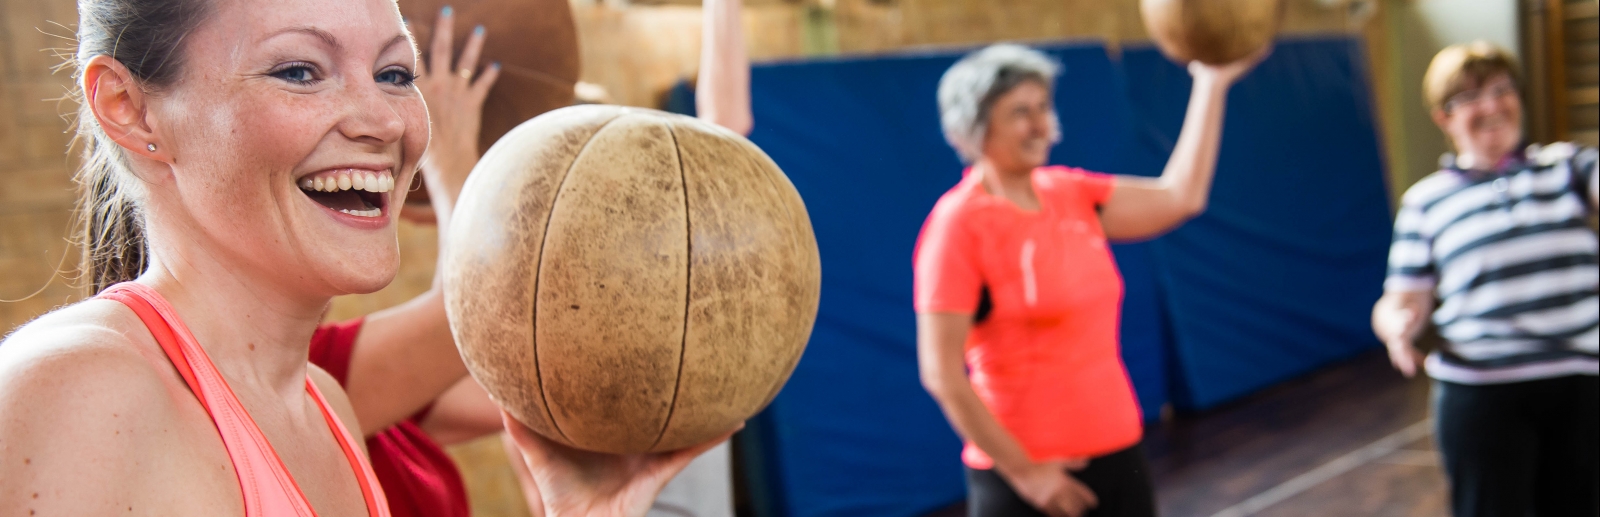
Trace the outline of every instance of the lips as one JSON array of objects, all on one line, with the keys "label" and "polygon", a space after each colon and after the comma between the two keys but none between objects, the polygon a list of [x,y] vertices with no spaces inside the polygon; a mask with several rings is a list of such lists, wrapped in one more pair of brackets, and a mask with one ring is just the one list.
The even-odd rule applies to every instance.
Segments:
[{"label": "lips", "polygon": [[327,170],[302,177],[298,181],[299,188],[312,200],[334,211],[358,217],[378,218],[383,216],[389,192],[395,188],[395,180],[390,169],[377,170],[354,168],[340,168]]}]

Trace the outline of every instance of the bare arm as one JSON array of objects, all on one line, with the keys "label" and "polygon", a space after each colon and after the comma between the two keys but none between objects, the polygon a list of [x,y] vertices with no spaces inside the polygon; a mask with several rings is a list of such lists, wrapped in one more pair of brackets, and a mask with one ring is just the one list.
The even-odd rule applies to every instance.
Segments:
[{"label": "bare arm", "polygon": [[975,444],[993,459],[996,470],[1012,484],[1023,497],[1036,507],[1051,515],[1077,515],[1096,504],[1094,496],[1086,487],[1066,474],[1069,463],[1038,463],[1033,461],[1012,434],[1000,424],[974,391],[966,374],[962,351],[971,328],[972,314],[918,313],[918,361],[922,384],[934,398],[958,433]]},{"label": "bare arm", "polygon": [[[423,408],[467,375],[455,345],[446,314],[440,277],[436,275],[430,290],[404,304],[368,315],[353,347],[346,389],[365,436],[375,434]],[[448,228],[454,203],[467,176],[478,160],[477,146],[483,101],[498,75],[498,66],[485,67],[475,79],[464,78],[455,71],[460,68],[475,69],[485,36],[476,32],[466,43],[459,63],[451,63],[452,16],[441,15],[434,32],[431,67],[422,70],[416,82],[428,103],[433,132],[421,172],[434,209],[440,246],[448,245]]]},{"label": "bare arm", "polygon": [[743,135],[748,135],[754,126],[750,103],[750,73],[741,20],[741,0],[705,0],[703,7],[703,32],[700,68],[696,89],[696,105],[699,118],[727,128]]},{"label": "bare arm", "polygon": [[433,439],[442,445],[449,445],[461,443],[502,431],[501,411],[475,379],[467,375],[459,381],[436,400],[433,407],[420,425]]},{"label": "bare arm", "polygon": [[1160,177],[1117,176],[1111,196],[1102,207],[1101,220],[1107,237],[1116,240],[1135,240],[1155,237],[1202,213],[1206,207],[1219,151],[1227,93],[1233,83],[1266,56],[1261,53],[1227,65],[1213,66],[1192,63],[1189,68],[1194,80],[1189,103],[1177,143]]},{"label": "bare arm", "polygon": [[1415,341],[1426,324],[1427,316],[1433,311],[1434,301],[1433,292],[1420,290],[1408,291],[1387,290],[1373,308],[1372,323],[1375,334],[1385,345],[1388,350],[1392,364],[1407,377],[1414,376],[1423,355],[1415,346]]}]

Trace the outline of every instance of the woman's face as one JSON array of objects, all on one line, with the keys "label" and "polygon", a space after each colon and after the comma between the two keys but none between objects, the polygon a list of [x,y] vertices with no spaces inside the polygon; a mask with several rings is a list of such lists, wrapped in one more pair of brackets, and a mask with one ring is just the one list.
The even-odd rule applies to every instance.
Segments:
[{"label": "woman's face", "polygon": [[1050,90],[1039,81],[1029,80],[1020,83],[998,97],[990,108],[982,155],[998,167],[1007,170],[1029,170],[1046,164],[1055,134],[1053,107]]},{"label": "woman's face", "polygon": [[415,52],[393,0],[214,0],[210,17],[185,38],[183,68],[175,84],[151,98],[149,117],[163,152],[171,157],[173,175],[149,189],[161,210],[176,212],[153,220],[186,227],[156,228],[155,232],[185,232],[186,239],[226,264],[239,266],[241,274],[267,275],[302,292],[327,295],[376,291],[391,281],[399,266],[395,216],[429,138],[426,108],[411,80],[416,64]]},{"label": "woman's face", "polygon": [[[1473,154],[1482,159],[1495,159],[1512,151],[1522,141],[1522,108],[1515,83],[1508,75],[1502,74],[1491,77],[1475,88],[1464,91],[1446,100],[1444,108],[1435,112],[1435,120],[1456,146],[1460,152]],[[1473,167],[1487,167],[1495,164],[1473,164]]]}]

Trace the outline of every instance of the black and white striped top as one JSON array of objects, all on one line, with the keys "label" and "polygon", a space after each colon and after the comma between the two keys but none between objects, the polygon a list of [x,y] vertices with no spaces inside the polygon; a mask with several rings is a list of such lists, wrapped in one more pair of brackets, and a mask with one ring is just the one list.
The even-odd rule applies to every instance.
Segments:
[{"label": "black and white striped top", "polygon": [[1495,171],[1460,171],[1449,165],[1417,183],[1404,194],[1396,220],[1385,290],[1390,291],[1431,290],[1440,302],[1432,317],[1446,343],[1424,363],[1431,377],[1451,382],[1481,384],[1513,382],[1576,374],[1595,375],[1600,368],[1600,253],[1595,231],[1587,226],[1597,162],[1596,150],[1563,143],[1529,147],[1527,153]]}]

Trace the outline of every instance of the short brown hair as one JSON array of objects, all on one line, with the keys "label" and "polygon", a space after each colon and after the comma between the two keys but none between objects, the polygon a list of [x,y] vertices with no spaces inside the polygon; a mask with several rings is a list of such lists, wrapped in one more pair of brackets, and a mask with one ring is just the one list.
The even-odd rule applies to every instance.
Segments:
[{"label": "short brown hair", "polygon": [[1515,59],[1507,50],[1485,40],[1478,40],[1472,42],[1447,46],[1433,58],[1423,78],[1423,97],[1430,109],[1444,109],[1447,100],[1462,92],[1479,87],[1486,81],[1498,75],[1504,74],[1510,77],[1519,92],[1523,90]]}]

